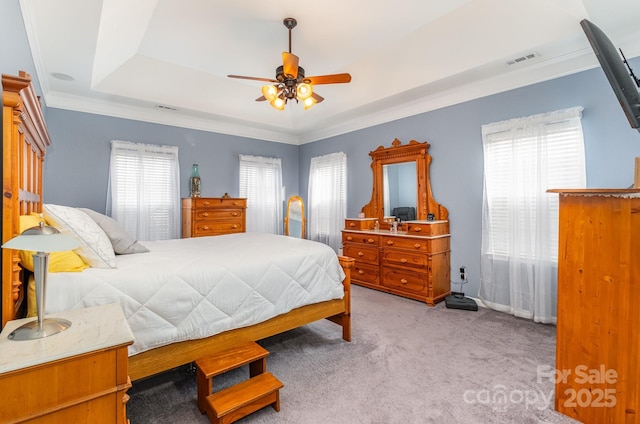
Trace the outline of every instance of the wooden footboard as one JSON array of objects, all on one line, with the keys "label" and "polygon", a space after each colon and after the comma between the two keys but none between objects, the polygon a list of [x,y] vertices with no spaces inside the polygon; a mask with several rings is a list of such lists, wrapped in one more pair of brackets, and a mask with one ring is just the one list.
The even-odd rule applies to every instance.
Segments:
[{"label": "wooden footboard", "polygon": [[149,376],[192,362],[201,357],[213,354],[249,341],[257,341],[313,322],[325,318],[342,326],[342,338],[347,341],[351,341],[351,321],[350,306],[351,284],[350,274],[354,259],[340,255],[339,260],[346,276],[343,282],[345,296],[343,298],[300,307],[286,314],[280,315],[261,323],[250,326],[228,331],[206,338],[180,342],[160,347],[134,355],[129,358],[129,374],[131,379],[135,380]]}]

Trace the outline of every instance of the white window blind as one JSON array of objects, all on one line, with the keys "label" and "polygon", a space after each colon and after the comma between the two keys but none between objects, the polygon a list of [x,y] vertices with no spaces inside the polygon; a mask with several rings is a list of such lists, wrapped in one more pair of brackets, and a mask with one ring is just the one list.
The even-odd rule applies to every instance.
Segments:
[{"label": "white window blind", "polygon": [[283,234],[283,214],[282,210],[283,196],[281,159],[246,155],[240,155],[240,169],[239,174],[240,197],[247,198],[247,208],[246,219],[247,231]]},{"label": "white window blind", "polygon": [[346,216],[347,159],[346,155],[343,151],[322,156],[312,158],[310,164],[309,185],[308,190],[309,238],[329,245],[337,252],[341,245],[341,230],[344,226],[344,220]]},{"label": "white window blind", "polygon": [[[558,215],[558,196],[545,192],[552,188],[571,188],[584,187],[586,183],[583,136],[580,121],[580,107],[566,111],[540,115],[483,126],[485,166],[485,189],[491,230],[486,252],[497,255],[508,255],[515,250],[525,257],[532,258],[535,250],[529,244],[534,241],[535,237],[508,237],[512,232],[533,231],[538,217],[549,213],[549,221],[557,223]],[[542,252],[547,259],[557,260],[557,231],[550,231],[545,237]],[[521,246],[512,246],[515,242]]]},{"label": "white window blind", "polygon": [[554,323],[556,319],[556,301],[558,241],[558,195],[546,191],[553,188],[584,188],[586,184],[584,145],[581,122],[582,107],[568,109],[485,125],[482,128],[484,158],[484,189],[482,227],[480,298],[490,307],[539,322]]},{"label": "white window blind", "polygon": [[126,232],[140,240],[154,240],[179,238],[181,221],[180,214],[178,147],[154,145],[113,140],[111,144],[111,151],[109,189],[109,197],[111,216],[123,227]]}]

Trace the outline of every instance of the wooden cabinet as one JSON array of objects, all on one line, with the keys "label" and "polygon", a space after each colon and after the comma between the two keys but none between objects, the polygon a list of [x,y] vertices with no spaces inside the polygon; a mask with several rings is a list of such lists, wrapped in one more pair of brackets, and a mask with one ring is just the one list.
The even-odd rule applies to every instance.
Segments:
[{"label": "wooden cabinet", "polygon": [[182,238],[205,236],[210,236],[234,233],[246,232],[246,199],[242,198],[193,198],[182,198]]},{"label": "wooden cabinet", "polygon": [[[352,269],[352,283],[422,301],[432,306],[450,294],[450,236],[448,230],[448,221],[414,221],[405,223],[406,230],[394,234],[387,230],[372,231],[368,230],[343,230],[343,255],[355,258],[355,263]],[[354,220],[347,220],[345,227],[349,228],[348,223]]]},{"label": "wooden cabinet", "polygon": [[7,338],[9,333],[32,318],[9,321],[0,335],[0,392],[2,396],[2,406],[0,410],[0,422],[23,423],[127,423],[126,413],[127,391],[131,384],[128,375],[128,355],[127,346],[133,342],[133,336],[118,305],[111,304],[91,308],[69,311],[58,316],[70,320],[72,324],[70,328],[60,333],[41,339],[21,341],[14,341]]},{"label": "wooden cabinet", "polygon": [[556,371],[550,375],[556,380],[555,409],[584,423],[640,423],[640,340],[638,333],[640,324],[640,190],[595,190],[552,190],[559,193],[558,301],[556,351]]}]

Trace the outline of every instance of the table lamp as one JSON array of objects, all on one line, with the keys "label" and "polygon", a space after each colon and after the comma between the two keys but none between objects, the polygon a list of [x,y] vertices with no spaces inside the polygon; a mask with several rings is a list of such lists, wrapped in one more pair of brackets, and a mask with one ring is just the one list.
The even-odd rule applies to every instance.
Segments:
[{"label": "table lamp", "polygon": [[50,252],[71,250],[79,246],[77,240],[72,237],[62,234],[56,228],[44,225],[42,221],[39,226],[31,227],[2,245],[2,248],[19,250],[36,251],[33,255],[37,314],[37,320],[26,323],[9,334],[8,338],[14,340],[32,340],[47,337],[65,330],[71,326],[71,321],[59,318],[44,318],[47,276]]}]

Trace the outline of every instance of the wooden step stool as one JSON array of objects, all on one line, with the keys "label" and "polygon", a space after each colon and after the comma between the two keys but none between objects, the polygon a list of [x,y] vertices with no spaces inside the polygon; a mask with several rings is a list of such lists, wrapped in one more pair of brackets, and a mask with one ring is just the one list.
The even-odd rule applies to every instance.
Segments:
[{"label": "wooden step stool", "polygon": [[[270,353],[253,341],[195,361],[197,376],[198,407],[201,413],[207,413],[212,423],[231,423],[268,405],[279,411],[279,389],[283,387],[282,383],[270,373],[266,372],[266,357]],[[213,393],[213,377],[249,363],[250,379],[215,393]]]}]

